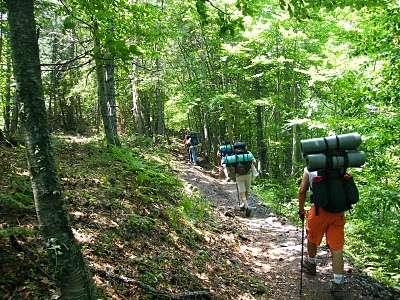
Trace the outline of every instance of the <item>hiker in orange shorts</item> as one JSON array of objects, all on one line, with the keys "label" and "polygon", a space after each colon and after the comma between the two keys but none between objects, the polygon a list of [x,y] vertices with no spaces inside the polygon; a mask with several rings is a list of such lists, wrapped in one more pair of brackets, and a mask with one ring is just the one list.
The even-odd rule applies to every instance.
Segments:
[{"label": "hiker in orange shorts", "polygon": [[308,255],[303,264],[304,272],[310,275],[316,275],[316,258],[317,248],[325,234],[327,243],[332,255],[332,264],[333,274],[332,289],[336,289],[341,290],[344,282],[344,266],[343,257],[344,235],[344,229],[345,219],[344,212],[335,213],[329,212],[320,207],[316,208],[313,204],[309,211],[305,212],[304,207],[307,192],[314,177],[317,176],[317,172],[309,172],[305,167],[299,191],[298,197],[299,203],[299,216],[303,221],[306,216],[307,248]]}]

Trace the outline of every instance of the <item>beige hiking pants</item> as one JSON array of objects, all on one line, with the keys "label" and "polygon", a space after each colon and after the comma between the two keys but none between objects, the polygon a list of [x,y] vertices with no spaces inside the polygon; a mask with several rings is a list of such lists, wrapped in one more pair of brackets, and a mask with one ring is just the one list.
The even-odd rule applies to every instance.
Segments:
[{"label": "beige hiking pants", "polygon": [[246,208],[248,207],[248,203],[247,203],[249,192],[250,194],[250,189],[252,177],[251,174],[247,174],[245,175],[236,175],[236,181],[238,188],[241,202],[243,203]]}]

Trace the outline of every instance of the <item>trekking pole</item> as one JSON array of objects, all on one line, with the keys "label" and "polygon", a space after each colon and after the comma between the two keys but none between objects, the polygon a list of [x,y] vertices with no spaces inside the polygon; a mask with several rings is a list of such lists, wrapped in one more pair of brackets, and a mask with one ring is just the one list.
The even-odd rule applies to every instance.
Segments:
[{"label": "trekking pole", "polygon": [[303,265],[304,247],[304,216],[302,219],[302,233],[301,250],[301,262],[300,273],[301,271],[300,278],[300,299],[302,298],[303,288],[303,283],[302,278],[303,280]]},{"label": "trekking pole", "polygon": [[241,204],[240,200],[240,196],[237,181],[236,184],[237,195],[239,206],[239,208]]}]

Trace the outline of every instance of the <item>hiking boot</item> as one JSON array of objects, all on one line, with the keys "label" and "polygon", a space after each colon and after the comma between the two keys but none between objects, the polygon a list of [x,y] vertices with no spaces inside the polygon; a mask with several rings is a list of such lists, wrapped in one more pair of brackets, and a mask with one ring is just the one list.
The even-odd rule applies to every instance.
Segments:
[{"label": "hiking boot", "polygon": [[343,300],[347,299],[346,296],[348,294],[346,291],[344,283],[337,283],[333,281],[331,281],[330,286],[330,292],[334,300]]},{"label": "hiking boot", "polygon": [[244,203],[241,203],[239,207],[240,211],[245,211],[246,209],[246,207]]},{"label": "hiking boot", "polygon": [[316,275],[316,263],[310,261],[306,258],[303,263],[303,272],[309,275],[313,275],[312,276]]},{"label": "hiking boot", "polygon": [[245,215],[246,217],[250,217],[252,212],[251,208],[249,207],[248,206],[245,210]]}]

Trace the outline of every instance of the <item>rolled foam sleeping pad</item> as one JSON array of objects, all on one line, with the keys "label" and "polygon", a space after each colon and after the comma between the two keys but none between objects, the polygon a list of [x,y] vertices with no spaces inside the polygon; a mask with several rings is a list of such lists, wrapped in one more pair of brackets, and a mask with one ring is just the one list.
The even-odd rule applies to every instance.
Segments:
[{"label": "rolled foam sleeping pad", "polygon": [[219,148],[220,151],[227,152],[233,152],[233,146],[231,144],[227,144],[225,145],[221,145]]},{"label": "rolled foam sleeping pad", "polygon": [[304,155],[324,152],[328,150],[336,150],[334,149],[343,150],[356,150],[361,143],[361,136],[357,133],[350,133],[348,134],[336,135],[323,138],[317,138],[302,140],[300,142],[301,150]]},{"label": "rolled foam sleeping pad", "polygon": [[[347,159],[347,167],[361,167],[365,163],[366,159],[365,151],[358,151],[350,150],[345,152],[346,157],[344,156],[333,156],[329,157],[323,153],[315,154],[310,154],[305,156],[307,168],[309,171],[313,171],[322,170],[328,167],[332,169],[338,169],[344,167]],[[328,160],[331,159],[331,161]]]},{"label": "rolled foam sleeping pad", "polygon": [[243,154],[230,155],[225,157],[224,156],[223,163],[226,164],[227,166],[232,165],[233,165],[239,162],[248,162],[253,160],[254,158],[253,154],[251,152],[247,152],[249,153]]}]

